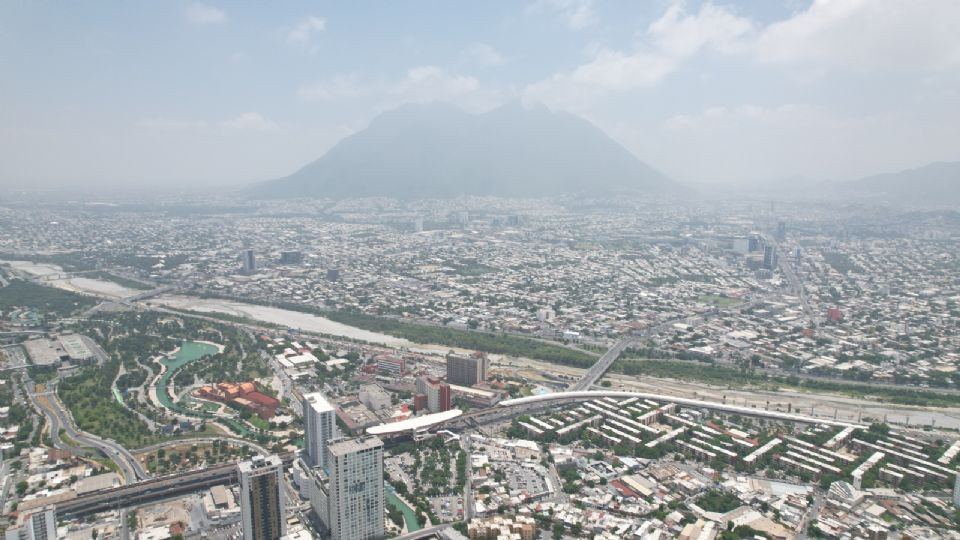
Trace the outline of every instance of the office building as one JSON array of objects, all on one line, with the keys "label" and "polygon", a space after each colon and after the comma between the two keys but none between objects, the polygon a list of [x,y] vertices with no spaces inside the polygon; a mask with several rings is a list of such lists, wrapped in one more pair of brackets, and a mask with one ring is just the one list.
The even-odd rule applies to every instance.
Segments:
[{"label": "office building", "polygon": [[960,510],[960,472],[956,472],[955,479],[953,489],[953,504],[956,510]]},{"label": "office building", "polygon": [[776,246],[768,245],[764,247],[763,267],[772,270],[776,268],[778,261],[776,250]]},{"label": "office building", "polygon": [[54,506],[47,506],[31,512],[25,512],[19,515],[16,524],[8,528],[5,532],[5,540],[57,540],[56,515]]},{"label": "office building", "polygon": [[414,410],[419,413],[419,412],[428,411],[428,398],[426,394],[420,393],[414,394]]},{"label": "office building", "polygon": [[776,237],[778,241],[784,241],[786,238],[786,222],[780,221],[777,226]]},{"label": "office building", "polygon": [[446,356],[447,376],[447,383],[460,386],[472,386],[486,380],[489,364],[489,360],[485,355],[477,354],[470,356],[465,356],[451,353]]},{"label": "office building", "polygon": [[384,519],[383,442],[375,436],[339,441],[329,445],[329,458],[330,462],[328,492],[330,536],[332,540],[363,540],[383,538],[385,534]]},{"label": "office building", "polygon": [[380,355],[376,357],[377,366],[377,370],[379,374],[389,375],[395,377],[401,377],[406,370],[405,361],[404,359],[388,355]]},{"label": "office building", "polygon": [[738,253],[745,254],[750,252],[750,238],[737,238],[733,240],[733,250]]},{"label": "office building", "polygon": [[434,413],[447,411],[451,409],[451,390],[450,385],[438,379],[434,379],[426,376],[417,377],[416,386],[417,395],[424,395],[426,398],[426,407],[430,412]]},{"label": "office building", "polygon": [[305,426],[305,461],[312,467],[320,467],[324,469],[328,468],[327,457],[328,442],[339,437],[337,428],[335,408],[329,403],[321,393],[316,392],[303,395],[302,407]]},{"label": "office building", "polygon": [[393,401],[391,395],[376,384],[369,384],[362,387],[358,394],[359,401],[371,410],[377,412],[387,409],[391,409],[393,405]]},{"label": "office building", "polygon": [[254,252],[252,249],[245,249],[241,254],[242,265],[242,269],[244,273],[251,273],[257,270],[256,263]]},{"label": "office building", "polygon": [[241,515],[244,540],[277,540],[286,534],[286,524],[283,479],[283,464],[278,456],[256,456],[249,461],[241,462],[237,465],[240,483]]},{"label": "office building", "polygon": [[283,265],[297,265],[303,263],[303,256],[302,252],[298,251],[282,251],[280,254],[280,258],[279,263]]}]

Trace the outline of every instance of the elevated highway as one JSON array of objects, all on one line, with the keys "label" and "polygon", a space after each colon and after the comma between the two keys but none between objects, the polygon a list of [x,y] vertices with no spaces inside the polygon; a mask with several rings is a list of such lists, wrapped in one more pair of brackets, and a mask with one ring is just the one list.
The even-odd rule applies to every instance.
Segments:
[{"label": "elevated highway", "polygon": [[631,336],[620,340],[607,350],[579,381],[570,387],[568,391],[577,391],[589,389],[603,376],[613,363],[625,349],[639,342],[641,338],[636,336]]},{"label": "elevated highway", "polygon": [[[215,485],[229,485],[237,482],[236,463],[226,463],[199,470],[164,477],[156,478],[114,488],[98,491],[56,504],[58,518],[65,519],[128,507],[138,506],[207,489]],[[280,456],[287,466],[293,460],[294,454],[287,453]]]}]

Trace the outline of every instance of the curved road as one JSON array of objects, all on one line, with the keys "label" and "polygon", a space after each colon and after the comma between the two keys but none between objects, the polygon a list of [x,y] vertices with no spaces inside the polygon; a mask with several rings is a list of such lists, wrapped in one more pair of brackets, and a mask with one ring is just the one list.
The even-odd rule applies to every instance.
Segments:
[{"label": "curved road", "polygon": [[[107,439],[103,439],[82,431],[76,428],[69,413],[59,400],[54,391],[49,391],[39,395],[32,392],[27,391],[30,400],[36,409],[42,411],[48,422],[51,439],[56,448],[66,449],[76,451],[76,448],[66,444],[59,438],[61,428],[69,438],[83,445],[98,449],[106,456],[117,464],[126,484],[150,478],[149,474],[137,461],[128,450],[118,443]],[[33,385],[32,381],[26,378],[25,385]],[[43,400],[38,399],[41,395],[47,398]]]},{"label": "curved road", "polygon": [[135,451],[139,452],[151,452],[164,447],[182,445],[188,443],[192,444],[199,443],[211,443],[217,440],[230,442],[231,443],[249,447],[264,455],[270,455],[273,453],[268,449],[253,442],[244,439],[225,436],[219,437],[204,436],[204,437],[173,439],[140,448]]}]

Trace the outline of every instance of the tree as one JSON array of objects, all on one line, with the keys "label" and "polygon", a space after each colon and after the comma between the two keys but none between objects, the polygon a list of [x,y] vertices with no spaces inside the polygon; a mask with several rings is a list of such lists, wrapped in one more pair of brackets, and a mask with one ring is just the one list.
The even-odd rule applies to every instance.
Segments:
[{"label": "tree", "polygon": [[562,523],[555,523],[553,527],[553,540],[560,540],[563,536],[565,528]]}]

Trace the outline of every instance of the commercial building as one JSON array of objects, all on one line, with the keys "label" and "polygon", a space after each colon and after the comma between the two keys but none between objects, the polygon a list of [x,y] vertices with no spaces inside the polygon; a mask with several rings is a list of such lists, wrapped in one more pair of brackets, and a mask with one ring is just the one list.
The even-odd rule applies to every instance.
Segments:
[{"label": "commercial building", "polygon": [[472,519],[468,525],[468,535],[471,540],[490,538],[508,538],[522,540],[532,540],[536,538],[538,529],[536,522],[531,516],[520,516],[512,517],[494,516],[488,519]]},{"label": "commercial building", "polygon": [[960,471],[955,476],[953,490],[953,504],[956,509],[960,509]]},{"label": "commercial building", "polygon": [[777,267],[778,262],[778,258],[777,254],[776,247],[771,245],[764,246],[763,268],[772,270]]},{"label": "commercial building", "polygon": [[451,394],[452,394],[450,385],[441,380],[423,376],[417,379],[416,385],[417,395],[421,394],[426,396],[426,408],[433,413],[447,411],[451,409],[452,403]]},{"label": "commercial building", "polygon": [[55,508],[52,506],[47,506],[32,512],[24,512],[19,515],[16,524],[5,531],[5,540],[54,540],[57,538],[56,517]]},{"label": "commercial building", "polygon": [[369,384],[361,387],[358,396],[359,400],[371,410],[375,412],[378,412],[392,407],[392,400],[390,394],[377,385],[373,384]]},{"label": "commercial building", "polygon": [[428,399],[427,395],[419,392],[414,395],[414,410],[417,412],[421,412],[429,409],[428,403]]},{"label": "commercial building", "polygon": [[240,482],[241,515],[244,540],[277,540],[286,534],[286,525],[283,480],[283,462],[276,456],[255,456],[252,460],[239,463],[237,467]]},{"label": "commercial building", "polygon": [[242,265],[242,269],[244,273],[251,273],[257,270],[256,263],[254,252],[252,249],[247,249],[242,251],[241,256]]},{"label": "commercial building", "polygon": [[378,373],[396,377],[400,377],[406,370],[405,361],[404,359],[388,355],[380,355],[376,357]]},{"label": "commercial building", "polygon": [[96,356],[89,348],[80,335],[74,334],[66,334],[59,338],[60,345],[71,363],[80,364],[92,362],[96,360]]},{"label": "commercial building", "polygon": [[335,409],[320,392],[304,394],[302,405],[305,427],[305,459],[310,466],[327,469],[328,465],[327,458],[327,448],[329,441],[338,438]]},{"label": "commercial building", "polygon": [[280,254],[280,258],[279,263],[283,265],[295,265],[303,263],[303,256],[302,252],[298,251],[282,251]]},{"label": "commercial building", "polygon": [[459,355],[451,353],[446,356],[447,382],[451,385],[472,386],[486,380],[489,364],[489,360],[485,355],[479,354],[468,356]]},{"label": "commercial building", "polygon": [[384,511],[383,459],[383,443],[376,435],[362,438],[339,441],[329,446],[330,469],[329,470],[328,509],[330,536],[332,540],[358,540],[379,539],[385,536]]}]

